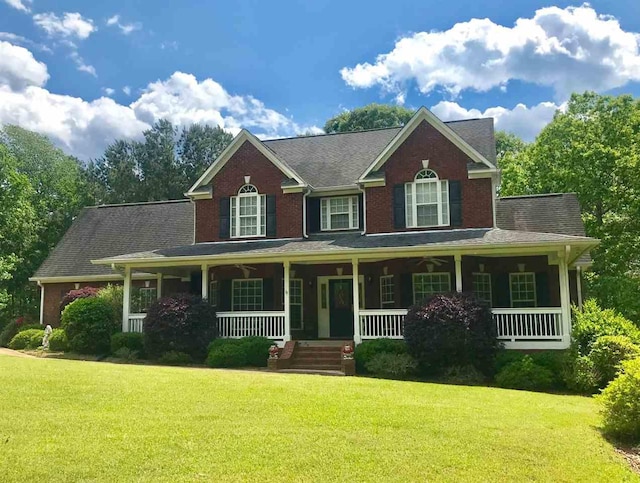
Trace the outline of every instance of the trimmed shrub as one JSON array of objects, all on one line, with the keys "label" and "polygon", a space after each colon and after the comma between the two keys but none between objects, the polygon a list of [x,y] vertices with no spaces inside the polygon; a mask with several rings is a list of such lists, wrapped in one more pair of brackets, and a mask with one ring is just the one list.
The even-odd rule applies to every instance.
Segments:
[{"label": "trimmed shrub", "polygon": [[77,299],[66,307],[62,315],[61,324],[66,333],[71,351],[86,354],[108,354],[110,349],[110,337],[120,328],[114,323],[113,310],[109,303],[97,297],[90,297]]},{"label": "trimmed shrub", "polygon": [[248,366],[246,348],[241,343],[230,343],[228,344],[218,344],[213,346],[205,362],[209,367],[224,368],[241,367]]},{"label": "trimmed shrub", "polygon": [[381,352],[374,355],[366,364],[366,370],[371,374],[381,377],[395,379],[404,379],[415,374],[417,370],[418,364],[408,353],[397,353]]},{"label": "trimmed shrub", "polygon": [[100,289],[92,287],[83,287],[83,288],[72,290],[65,295],[60,303],[60,312],[62,313],[67,306],[73,302],[78,299],[83,298],[95,297],[98,293]]},{"label": "trimmed shrub", "polygon": [[117,358],[122,359],[126,361],[134,361],[138,359],[138,351],[132,350],[124,346],[120,346],[114,353],[113,351],[113,356]]},{"label": "trimmed shrub", "polygon": [[640,443],[640,357],[632,360],[622,362],[622,371],[609,385],[598,398],[603,405],[603,426],[605,433],[622,441],[633,443]]},{"label": "trimmed shrub", "polygon": [[549,369],[540,365],[535,363],[529,355],[525,355],[520,361],[513,362],[504,367],[496,376],[496,382],[498,386],[505,388],[541,391],[547,390],[553,387],[554,380],[553,375]]},{"label": "trimmed shrub", "polygon": [[582,310],[574,309],[574,321],[572,331],[572,336],[580,355],[588,355],[592,345],[599,337],[607,335],[620,335],[628,337],[634,344],[640,344],[640,329],[631,322],[615,311],[610,309],[601,309],[595,300],[589,299],[583,305]]},{"label": "trimmed shrub", "polygon": [[143,334],[132,332],[117,332],[111,336],[111,341],[110,345],[111,349],[111,353],[115,355],[121,348],[125,348],[135,352],[138,356],[142,356],[144,350],[143,339]]},{"label": "trimmed shrub", "polygon": [[29,329],[17,333],[12,339],[9,344],[9,348],[14,350],[35,349],[41,346],[44,333],[44,329]]},{"label": "trimmed shrub", "polygon": [[112,307],[114,315],[114,322],[121,325],[122,321],[123,299],[123,285],[116,285],[108,284],[107,286],[99,290],[97,296],[109,303]]},{"label": "trimmed shrub", "polygon": [[187,365],[193,363],[192,359],[190,355],[182,352],[172,350],[164,353],[159,357],[158,362],[162,364],[179,366],[182,365]]},{"label": "trimmed shrub", "polygon": [[453,293],[434,295],[411,307],[404,321],[404,336],[409,354],[417,360],[423,373],[438,374],[448,367],[472,365],[484,374],[492,373],[496,356],[501,346],[497,338],[496,329],[489,306],[468,294]]},{"label": "trimmed shrub", "polygon": [[601,336],[593,343],[589,357],[592,362],[596,381],[599,388],[603,388],[616,377],[621,368],[621,362],[640,357],[640,347],[632,342],[627,336]]},{"label": "trimmed shrub", "polygon": [[150,305],[144,323],[144,350],[148,357],[155,358],[171,350],[188,354],[195,360],[201,361],[206,357],[208,343],[217,337],[217,329],[215,309],[206,301],[197,296],[189,294],[184,294],[161,298]]},{"label": "trimmed shrub", "polygon": [[247,365],[257,367],[266,367],[269,354],[269,349],[273,343],[272,340],[262,337],[252,336],[254,337],[247,337],[240,339],[240,344],[243,349],[244,347]]},{"label": "trimmed shrub", "polygon": [[367,371],[366,366],[369,361],[375,356],[382,353],[397,354],[407,354],[407,346],[404,340],[398,340],[386,338],[377,339],[367,340],[356,346],[354,354],[354,358],[356,362],[356,366],[357,372],[364,373]]},{"label": "trimmed shrub", "polygon": [[456,366],[450,367],[445,370],[441,379],[444,383],[463,385],[475,385],[484,384],[488,378],[481,373],[473,366],[469,365],[470,366]]},{"label": "trimmed shrub", "polygon": [[568,388],[579,393],[588,394],[592,394],[598,390],[598,380],[593,362],[588,356],[583,356],[579,355],[576,349],[574,349],[565,373],[565,381]]},{"label": "trimmed shrub", "polygon": [[17,319],[9,322],[4,328],[0,334],[0,347],[7,347],[10,342],[16,334],[22,331],[33,329],[42,329],[42,326],[39,324],[32,324],[28,323],[24,317],[20,317]]},{"label": "trimmed shrub", "polygon": [[53,329],[52,333],[49,339],[49,350],[56,352],[65,352],[69,350],[69,345],[68,340],[66,334],[64,330],[60,328],[55,328],[57,329]]},{"label": "trimmed shrub", "polygon": [[521,362],[525,356],[530,357],[535,364],[549,370],[553,379],[553,387],[557,389],[562,389],[566,388],[566,384],[565,380],[567,371],[570,365],[568,352],[564,350],[547,350],[528,353],[515,350],[504,350],[499,353],[496,359],[496,374],[498,373],[508,365],[515,362]]}]

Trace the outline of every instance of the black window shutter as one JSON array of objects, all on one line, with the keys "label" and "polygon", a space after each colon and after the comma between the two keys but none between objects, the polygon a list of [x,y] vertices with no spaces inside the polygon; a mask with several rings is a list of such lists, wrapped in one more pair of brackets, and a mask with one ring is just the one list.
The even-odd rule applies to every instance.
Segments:
[{"label": "black window shutter", "polygon": [[404,273],[400,276],[401,298],[401,302],[402,308],[407,308],[413,305],[413,281],[411,273]]},{"label": "black window shutter", "polygon": [[461,183],[460,181],[449,181],[449,202],[450,218],[451,226],[457,227],[462,226],[462,206]]},{"label": "black window shutter", "polygon": [[510,281],[508,273],[501,273],[492,275],[493,285],[492,289],[495,307],[506,308],[511,307],[510,292]]},{"label": "black window shutter", "polygon": [[535,274],[537,307],[547,307],[550,305],[550,301],[548,279],[548,272],[539,272]]},{"label": "black window shutter", "polygon": [[219,221],[220,219],[219,235],[221,239],[226,239],[230,238],[230,197],[224,197],[220,199],[220,206]]},{"label": "black window shutter", "polygon": [[404,184],[396,184],[393,189],[393,202],[394,224],[394,229],[402,229],[406,228],[405,205],[405,188]]},{"label": "black window shutter", "polygon": [[274,282],[273,278],[266,278],[262,280],[263,284],[263,306],[264,310],[274,310],[274,303],[275,299],[274,288]]},{"label": "black window shutter", "polygon": [[358,227],[360,230],[364,230],[364,205],[363,194],[359,194],[358,197],[358,212],[359,218],[358,223]]},{"label": "black window shutter", "polygon": [[309,233],[315,233],[320,231],[320,198],[307,198],[307,227]]},{"label": "black window shutter", "polygon": [[275,195],[266,195],[266,237],[276,237],[276,199]]},{"label": "black window shutter", "polygon": [[219,299],[218,303],[220,311],[230,311],[232,307],[231,308],[232,298],[232,279],[224,279],[219,282]]},{"label": "black window shutter", "polygon": [[195,295],[201,295],[202,285],[202,272],[201,271],[197,272],[192,272],[190,275],[190,292]]}]

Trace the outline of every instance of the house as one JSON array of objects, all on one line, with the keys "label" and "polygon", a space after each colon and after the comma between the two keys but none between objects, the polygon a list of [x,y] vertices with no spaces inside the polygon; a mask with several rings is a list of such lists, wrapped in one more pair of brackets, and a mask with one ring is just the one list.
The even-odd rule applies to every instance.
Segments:
[{"label": "house", "polygon": [[570,304],[581,304],[581,271],[590,264],[589,252],[599,241],[585,236],[576,195],[566,194],[497,198],[499,180],[492,118],[444,122],[422,107],[404,127],[261,141],[244,129],[186,193],[186,200],[91,207],[84,210],[32,279],[41,286],[41,323],[58,324],[60,298],[72,287],[124,283],[123,331],[141,331],[146,305],[163,294],[188,291],[200,294],[216,307],[221,337],[260,335],[279,341],[329,339],[361,341],[381,337],[402,338],[402,320],[409,306],[430,294],[455,290],[472,292],[491,304],[498,333],[508,349],[564,349],[570,344]]}]

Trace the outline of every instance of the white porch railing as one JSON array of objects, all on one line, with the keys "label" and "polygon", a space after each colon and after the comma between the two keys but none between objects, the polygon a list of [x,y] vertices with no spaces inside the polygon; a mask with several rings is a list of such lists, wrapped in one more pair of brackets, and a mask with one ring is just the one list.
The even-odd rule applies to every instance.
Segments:
[{"label": "white porch railing", "polygon": [[237,338],[251,336],[260,336],[272,339],[284,339],[285,335],[285,311],[262,311],[260,312],[217,312],[219,337],[224,338]]},{"label": "white porch railing", "polygon": [[561,340],[565,336],[562,318],[562,309],[558,307],[551,308],[496,308],[492,311],[496,325],[499,339],[512,342],[536,340]]},{"label": "white porch railing", "polygon": [[128,332],[136,332],[143,333],[143,325],[144,319],[147,315],[144,313],[140,313],[138,314],[129,314],[128,321],[128,326],[125,331]]},{"label": "white porch railing", "polygon": [[407,313],[407,309],[362,309],[359,311],[360,319],[360,333],[362,339],[388,338],[399,339],[403,338],[402,329],[402,323]]}]

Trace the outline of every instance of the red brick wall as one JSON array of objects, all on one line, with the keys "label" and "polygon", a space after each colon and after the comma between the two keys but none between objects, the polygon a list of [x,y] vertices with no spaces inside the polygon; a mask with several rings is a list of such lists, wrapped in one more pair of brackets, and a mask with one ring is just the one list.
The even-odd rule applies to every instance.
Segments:
[{"label": "red brick wall", "polygon": [[245,141],[223,168],[217,173],[212,181],[213,189],[213,200],[196,200],[196,243],[200,242],[219,241],[219,217],[220,199],[224,197],[235,196],[238,190],[244,184],[244,176],[251,175],[251,182],[258,190],[260,194],[272,194],[276,196],[277,225],[276,238],[303,237],[303,226],[302,222],[303,214],[303,193],[282,194],[281,183],[287,177],[249,142]]},{"label": "red brick wall", "polygon": [[429,159],[429,168],[435,171],[441,179],[460,180],[462,189],[462,228],[493,227],[492,191],[490,179],[468,179],[467,166],[469,159],[461,150],[424,120],[391,156],[382,168],[386,176],[386,185],[382,187],[366,188],[367,233],[395,232],[393,217],[393,189],[395,185],[412,181],[417,173],[422,169],[422,160]]}]

